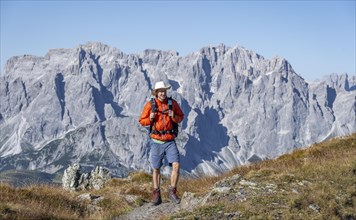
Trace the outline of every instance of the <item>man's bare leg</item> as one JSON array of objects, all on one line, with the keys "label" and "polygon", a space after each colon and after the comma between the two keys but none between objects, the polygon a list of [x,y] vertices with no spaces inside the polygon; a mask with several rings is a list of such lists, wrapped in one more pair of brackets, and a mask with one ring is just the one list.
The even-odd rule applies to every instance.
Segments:
[{"label": "man's bare leg", "polygon": [[169,192],[168,194],[171,201],[177,204],[179,204],[181,200],[180,199],[177,194],[177,184],[179,177],[179,164],[178,162],[174,162],[172,165],[171,182],[171,186],[168,191]]},{"label": "man's bare leg", "polygon": [[153,169],[153,182],[154,190],[152,196],[152,201],[155,206],[161,204],[162,202],[161,195],[159,187],[160,187],[160,169]]},{"label": "man's bare leg", "polygon": [[173,162],[172,165],[171,181],[171,186],[175,188],[177,187],[177,185],[179,177],[179,170],[180,166],[178,162]]},{"label": "man's bare leg", "polygon": [[160,186],[160,169],[153,169],[153,185],[154,189],[158,189]]}]

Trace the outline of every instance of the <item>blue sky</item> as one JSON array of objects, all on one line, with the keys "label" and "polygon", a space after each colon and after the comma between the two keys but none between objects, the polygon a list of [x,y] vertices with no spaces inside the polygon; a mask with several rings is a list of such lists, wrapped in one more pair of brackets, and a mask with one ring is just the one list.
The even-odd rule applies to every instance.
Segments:
[{"label": "blue sky", "polygon": [[332,73],[347,73],[352,76],[356,74],[355,15],[356,1],[222,1],[43,1],[1,1],[1,72],[8,58],[17,55],[29,54],[43,57],[49,49],[58,48],[73,48],[91,41],[98,41],[119,49],[125,53],[140,53],[145,49],[176,50],[183,56],[207,46],[215,46],[221,43],[231,47],[239,45],[258,53],[266,58],[271,58],[278,55],[287,59],[299,75],[308,80],[320,79],[324,75]]}]

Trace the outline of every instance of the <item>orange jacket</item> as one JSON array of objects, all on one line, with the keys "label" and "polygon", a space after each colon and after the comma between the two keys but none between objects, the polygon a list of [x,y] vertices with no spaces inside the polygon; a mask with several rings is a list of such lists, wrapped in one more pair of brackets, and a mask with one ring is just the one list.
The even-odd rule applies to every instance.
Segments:
[{"label": "orange jacket", "polygon": [[[149,100],[145,105],[140,118],[139,121],[142,126],[149,126],[153,124],[152,130],[165,131],[173,129],[173,125],[172,121],[176,123],[180,123],[183,119],[184,115],[181,109],[176,101],[172,98],[172,109],[174,113],[174,118],[168,117],[168,97],[162,102],[157,98],[155,98],[157,111],[156,110],[156,115],[153,121],[151,122],[149,117],[151,113],[151,103]],[[173,140],[176,136],[173,134],[150,134],[150,137],[159,140],[166,141]]]}]

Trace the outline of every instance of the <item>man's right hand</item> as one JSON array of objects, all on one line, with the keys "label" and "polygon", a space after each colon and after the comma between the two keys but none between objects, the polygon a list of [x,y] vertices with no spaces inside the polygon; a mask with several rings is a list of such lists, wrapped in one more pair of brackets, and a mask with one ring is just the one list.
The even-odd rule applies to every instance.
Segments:
[{"label": "man's right hand", "polygon": [[155,117],[156,113],[150,113],[150,121],[153,121]]}]

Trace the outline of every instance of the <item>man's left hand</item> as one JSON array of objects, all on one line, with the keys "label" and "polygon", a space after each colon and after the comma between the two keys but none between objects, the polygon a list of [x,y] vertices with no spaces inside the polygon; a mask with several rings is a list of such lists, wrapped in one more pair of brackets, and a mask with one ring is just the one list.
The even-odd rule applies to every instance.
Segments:
[{"label": "man's left hand", "polygon": [[174,112],[172,110],[168,110],[168,115],[172,118],[174,118]]}]

